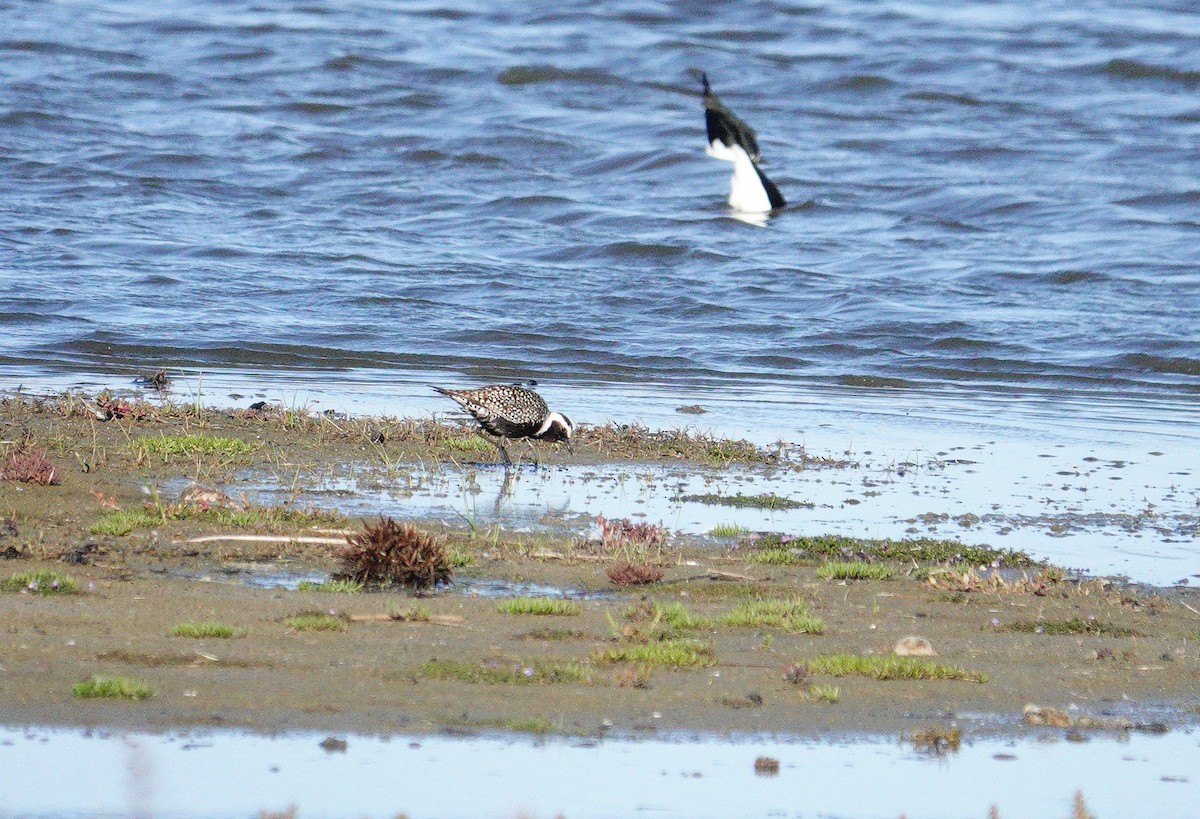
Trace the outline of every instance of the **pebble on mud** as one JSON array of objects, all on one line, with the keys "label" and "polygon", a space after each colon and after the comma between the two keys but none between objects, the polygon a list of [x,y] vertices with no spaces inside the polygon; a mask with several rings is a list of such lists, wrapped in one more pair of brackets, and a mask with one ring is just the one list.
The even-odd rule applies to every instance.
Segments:
[{"label": "pebble on mud", "polygon": [[894,648],[894,653],[898,656],[939,656],[928,639],[918,636],[911,635],[903,637],[896,641]]}]

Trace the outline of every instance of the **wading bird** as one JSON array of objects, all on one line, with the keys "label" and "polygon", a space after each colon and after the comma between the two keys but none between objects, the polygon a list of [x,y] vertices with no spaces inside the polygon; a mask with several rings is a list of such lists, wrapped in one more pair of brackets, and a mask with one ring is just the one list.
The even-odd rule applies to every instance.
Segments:
[{"label": "wading bird", "polygon": [[504,439],[527,439],[565,443],[572,455],[571,439],[575,429],[573,422],[564,414],[550,410],[545,401],[535,392],[524,387],[513,385],[491,385],[469,390],[453,390],[430,385],[431,388],[455,401],[475,418],[482,430],[499,439],[491,441],[498,447],[506,466],[512,463],[503,444]]},{"label": "wading bird", "polygon": [[725,106],[712,91],[707,75],[701,71],[700,76],[703,88],[703,102],[708,142],[706,155],[734,163],[729,204],[734,211],[745,213],[765,213],[784,207],[787,203],[776,186],[759,168],[761,157],[754,130]]}]

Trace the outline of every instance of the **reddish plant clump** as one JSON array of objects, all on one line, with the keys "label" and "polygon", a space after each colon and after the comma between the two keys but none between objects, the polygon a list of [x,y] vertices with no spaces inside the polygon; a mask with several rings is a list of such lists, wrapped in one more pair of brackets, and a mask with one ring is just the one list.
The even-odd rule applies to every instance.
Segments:
[{"label": "reddish plant clump", "polygon": [[443,547],[434,536],[420,531],[410,523],[399,524],[391,518],[381,518],[378,524],[365,524],[361,532],[347,536],[347,544],[334,552],[342,562],[342,570],[334,576],[338,579],[349,579],[366,584],[397,584],[417,588],[425,588],[449,582],[451,575],[448,557]]},{"label": "reddish plant clump", "polygon": [[651,546],[661,545],[665,542],[666,534],[665,529],[660,525],[649,524],[644,522],[634,523],[626,518],[610,520],[601,515],[597,519],[603,545],[610,547],[630,543]]},{"label": "reddish plant clump", "polygon": [[664,572],[655,565],[643,563],[637,564],[626,561],[617,561],[607,569],[607,575],[612,582],[618,586],[641,585],[647,585],[659,582],[664,577]]},{"label": "reddish plant clump", "polygon": [[11,453],[0,466],[0,479],[9,481],[24,482],[45,485],[56,485],[60,483],[57,472],[43,449],[35,448]]}]

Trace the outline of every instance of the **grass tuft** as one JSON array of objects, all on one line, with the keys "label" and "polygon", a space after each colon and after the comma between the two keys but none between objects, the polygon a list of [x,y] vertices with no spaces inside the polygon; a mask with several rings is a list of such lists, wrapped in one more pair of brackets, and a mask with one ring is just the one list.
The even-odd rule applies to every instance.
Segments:
[{"label": "grass tuft", "polygon": [[0,587],[5,591],[34,593],[42,595],[65,594],[78,594],[78,586],[76,580],[71,576],[52,570],[40,570],[32,572],[13,573]]},{"label": "grass tuft", "polygon": [[213,621],[197,621],[195,622],[186,622],[175,625],[170,632],[172,636],[195,638],[220,638],[224,639],[243,635],[245,630]]},{"label": "grass tuft", "polygon": [[478,662],[432,659],[421,664],[418,670],[421,675],[429,678],[460,681],[473,684],[508,684],[512,685],[566,683],[592,683],[591,671],[577,662],[539,661],[529,663],[501,660]]},{"label": "grass tuft", "polygon": [[865,676],[880,680],[890,680],[903,679],[907,680],[924,679],[960,680],[983,683],[989,680],[987,673],[967,671],[956,667],[941,664],[922,657],[901,657],[889,655],[858,655],[837,654],[818,656],[807,661],[810,672],[835,676]]},{"label": "grass tuft", "polygon": [[147,453],[167,457],[179,455],[206,455],[226,457],[234,457],[252,452],[254,447],[240,439],[200,434],[193,435],[174,435],[148,436],[137,439],[134,444]]},{"label": "grass tuft", "polygon": [[808,690],[807,695],[811,699],[832,704],[838,703],[840,699],[840,687],[831,685],[821,684],[811,686]]},{"label": "grass tuft", "polygon": [[1076,617],[1062,621],[1019,621],[1003,626],[998,630],[1025,633],[1042,633],[1050,635],[1084,635],[1118,637],[1133,637],[1142,635],[1134,629],[1103,621]]},{"label": "grass tuft", "polygon": [[498,602],[496,608],[498,612],[516,615],[545,615],[568,616],[579,615],[582,611],[582,606],[576,602],[562,599],[548,598],[519,597]]},{"label": "grass tuft", "polygon": [[718,524],[708,532],[709,536],[716,538],[732,538],[743,534],[747,534],[750,530],[737,524]]},{"label": "grass tuft", "polygon": [[344,631],[346,627],[346,621],[343,617],[325,612],[307,611],[286,618],[284,622],[291,631]]},{"label": "grass tuft", "polygon": [[137,700],[145,699],[153,696],[153,691],[147,684],[132,678],[121,676],[113,676],[95,675],[87,680],[82,681],[72,687],[72,695],[78,698],[123,698]]},{"label": "grass tuft", "polygon": [[136,529],[153,527],[162,523],[162,517],[144,509],[134,510],[115,510],[104,513],[89,529],[89,533],[95,535],[124,536]]},{"label": "grass tuft", "polygon": [[595,658],[598,662],[609,663],[633,663],[645,666],[658,666],[679,668],[704,667],[715,665],[716,661],[711,646],[697,640],[677,638],[653,642],[623,645],[600,651]]},{"label": "grass tuft", "polygon": [[822,634],[826,626],[822,619],[810,614],[805,603],[800,600],[766,599],[745,601],[739,604],[731,611],[720,617],[718,621],[721,625],[780,628],[795,633]]},{"label": "grass tuft", "polygon": [[863,561],[852,561],[846,562],[834,561],[823,564],[816,569],[816,576],[821,579],[850,579],[854,580],[869,579],[879,580],[891,578],[895,575],[895,569],[889,566]]},{"label": "grass tuft", "polygon": [[393,620],[405,622],[429,622],[431,618],[431,614],[427,607],[415,602],[414,602],[404,609],[400,609],[389,606],[387,612]]}]

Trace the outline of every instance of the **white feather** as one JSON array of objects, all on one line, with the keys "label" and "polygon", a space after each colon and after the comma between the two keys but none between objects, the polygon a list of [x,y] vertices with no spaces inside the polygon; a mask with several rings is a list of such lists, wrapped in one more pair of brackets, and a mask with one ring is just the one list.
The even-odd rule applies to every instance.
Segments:
[{"label": "white feather", "polygon": [[728,201],[731,208],[735,211],[746,213],[765,213],[772,210],[770,198],[750,157],[741,146],[736,144],[726,150],[733,154],[732,160],[734,167],[731,182],[731,193]]}]

